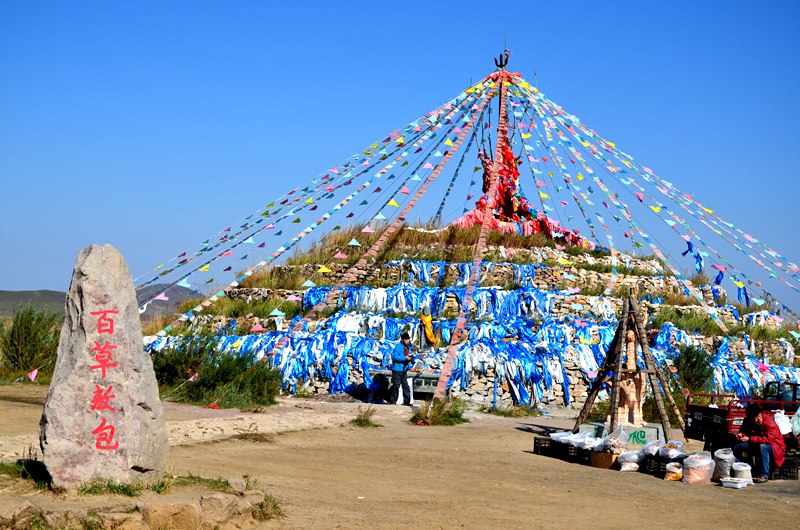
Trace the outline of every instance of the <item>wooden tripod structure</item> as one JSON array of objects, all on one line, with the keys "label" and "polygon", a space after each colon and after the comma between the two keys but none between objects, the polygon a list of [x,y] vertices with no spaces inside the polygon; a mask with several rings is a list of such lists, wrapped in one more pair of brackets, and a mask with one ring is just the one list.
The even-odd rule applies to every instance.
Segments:
[{"label": "wooden tripod structure", "polygon": [[[608,382],[610,373],[612,382],[610,410],[610,431],[614,430],[618,424],[617,411],[620,398],[620,384],[622,373],[641,372],[646,374],[658,409],[665,437],[670,437],[671,427],[664,403],[664,397],[668,400],[677,418],[679,425],[685,436],[685,426],[681,413],[670,392],[669,388],[650,351],[643,320],[638,309],[634,291],[630,291],[624,301],[622,313],[617,330],[607,352],[605,360],[592,385],[585,403],[572,431],[577,433],[581,424],[585,422],[590,413],[603,384]],[[629,329],[634,331],[636,343],[641,346],[645,367],[643,371],[635,370],[631,371],[623,368],[623,356],[626,334]]]}]

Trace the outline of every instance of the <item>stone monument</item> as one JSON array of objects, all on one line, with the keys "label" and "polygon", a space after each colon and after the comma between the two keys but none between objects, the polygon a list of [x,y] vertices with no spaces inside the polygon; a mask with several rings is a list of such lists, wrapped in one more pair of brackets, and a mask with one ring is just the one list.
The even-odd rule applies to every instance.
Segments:
[{"label": "stone monument", "polygon": [[76,262],[65,306],[65,320],[62,328],[55,368],[40,424],[40,443],[45,465],[52,478],[52,486],[69,489],[97,479],[116,483],[151,482],[159,480],[165,471],[168,441],[163,411],[151,359],[143,350],[141,325],[132,277],[121,254],[111,245],[92,245],[80,252]]}]

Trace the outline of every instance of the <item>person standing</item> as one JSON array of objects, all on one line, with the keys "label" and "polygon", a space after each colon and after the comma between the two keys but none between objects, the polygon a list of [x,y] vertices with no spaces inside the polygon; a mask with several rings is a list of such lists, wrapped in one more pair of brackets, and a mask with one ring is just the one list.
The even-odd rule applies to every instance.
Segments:
[{"label": "person standing", "polygon": [[779,468],[783,465],[785,458],[785,443],[782,435],[772,416],[763,414],[760,405],[753,403],[745,409],[745,418],[736,437],[739,442],[733,448],[734,455],[741,460],[745,452],[755,459],[754,474],[758,473],[752,480],[756,483],[763,483],[768,481],[771,468]]},{"label": "person standing", "polygon": [[400,385],[402,385],[403,395],[403,405],[412,406],[411,393],[410,388],[408,384],[407,375],[409,364],[412,359],[412,354],[410,344],[410,336],[406,331],[401,334],[401,341],[396,347],[392,355],[392,363],[391,367],[392,373],[392,389],[390,395],[390,403],[396,404],[399,396]]}]

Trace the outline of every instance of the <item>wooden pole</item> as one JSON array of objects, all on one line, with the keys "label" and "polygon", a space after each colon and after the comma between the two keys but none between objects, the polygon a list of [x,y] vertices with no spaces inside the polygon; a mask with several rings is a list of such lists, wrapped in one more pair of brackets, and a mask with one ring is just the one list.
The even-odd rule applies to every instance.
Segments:
[{"label": "wooden pole", "polygon": [[603,364],[600,368],[591,386],[585,403],[576,421],[573,431],[574,433],[578,432],[580,425],[584,423],[591,412],[594,403],[608,374],[612,369],[612,362],[613,352],[617,351],[617,346],[620,339],[620,327],[618,326],[615,335],[610,344]]},{"label": "wooden pole", "polygon": [[668,440],[671,435],[671,425],[664,405],[662,392],[656,373],[656,367],[650,351],[648,342],[643,323],[640,317],[636,303],[632,296],[629,296],[629,303],[632,307],[635,324],[635,330],[641,345],[648,377],[660,417],[665,439]]},{"label": "wooden pole", "polygon": [[[434,395],[434,400],[447,398],[447,384],[448,384],[457,352],[458,346],[464,332],[469,312],[469,306],[479,279],[487,234],[489,229],[488,219],[492,215],[490,201],[487,201],[483,216],[481,228],[474,253],[471,273],[466,286],[464,297],[461,301],[459,314],[446,352],[446,356],[442,366]],[[506,83],[508,75],[502,70],[496,81],[500,86],[500,112],[497,130],[498,138],[492,170],[492,182],[488,194],[490,198],[496,194],[501,164],[503,140],[508,143],[507,118],[507,100],[508,92]]]},{"label": "wooden pole", "polygon": [[617,409],[619,404],[621,375],[622,369],[623,352],[625,348],[627,325],[629,314],[629,302],[627,299],[623,306],[622,317],[617,328],[620,330],[620,339],[617,344],[613,359],[614,365],[614,372],[610,400],[609,429],[612,433],[617,424]]}]

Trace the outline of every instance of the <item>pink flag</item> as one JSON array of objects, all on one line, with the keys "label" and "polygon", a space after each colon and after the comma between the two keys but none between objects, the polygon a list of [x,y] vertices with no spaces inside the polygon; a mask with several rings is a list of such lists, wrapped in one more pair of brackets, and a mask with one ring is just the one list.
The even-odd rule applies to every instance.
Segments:
[{"label": "pink flag", "polygon": [[349,256],[341,252],[337,252],[333,257],[333,259],[345,259]]},{"label": "pink flag", "polygon": [[429,170],[434,168],[434,167],[430,162],[426,162],[424,166],[423,165],[423,169],[427,169]]},{"label": "pink flag", "polygon": [[231,255],[234,253],[230,250],[227,251],[221,254],[221,257],[226,257]]},{"label": "pink flag", "polygon": [[645,195],[644,194],[639,192],[634,192],[635,195],[641,203],[645,197]]},{"label": "pink flag", "polygon": [[195,373],[186,381],[189,382],[194,382],[196,379],[197,373]]},{"label": "pink flag", "polygon": [[250,331],[253,332],[260,332],[264,331],[264,328],[259,324],[261,323],[256,323],[256,325],[251,328]]},{"label": "pink flag", "polygon": [[34,382],[38,374],[39,367],[38,369],[35,369],[29,373],[27,375],[31,382]]},{"label": "pink flag", "polygon": [[163,292],[159,294],[152,300],[164,301],[168,301],[169,299],[164,292]]},{"label": "pink flag", "polygon": [[403,186],[400,190],[400,192],[398,193],[405,194],[409,194],[410,192],[410,191],[407,187]]},{"label": "pink flag", "polygon": [[569,286],[568,291],[571,294],[576,294],[580,292],[580,288],[576,288],[570,287]]},{"label": "pink flag", "polygon": [[301,301],[302,299],[302,298],[296,295],[293,294],[286,298],[286,301]]},{"label": "pink flag", "polygon": [[370,226],[365,226],[364,229],[363,228],[361,232],[364,233],[374,233],[374,230],[369,227]]},{"label": "pink flag", "polygon": [[325,191],[334,191],[334,187],[332,186],[327,186],[325,189]]}]

